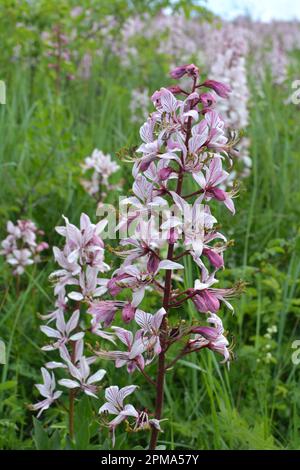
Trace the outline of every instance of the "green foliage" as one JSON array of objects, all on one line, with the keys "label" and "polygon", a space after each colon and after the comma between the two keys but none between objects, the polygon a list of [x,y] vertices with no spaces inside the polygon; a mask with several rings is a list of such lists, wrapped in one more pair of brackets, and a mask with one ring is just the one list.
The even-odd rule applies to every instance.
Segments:
[{"label": "green foliage", "polygon": [[[228,372],[209,351],[181,362],[167,374],[164,432],[160,437],[160,446],[169,449],[296,449],[300,447],[299,393],[299,368],[291,362],[291,344],[299,335],[300,305],[300,234],[299,230],[300,202],[300,142],[297,106],[282,104],[290,92],[289,87],[275,88],[267,79],[259,93],[254,77],[249,76],[252,100],[250,125],[247,133],[251,141],[252,174],[243,184],[236,202],[237,214],[234,218],[222,216],[223,231],[234,240],[234,247],[226,253],[226,269],[219,278],[222,287],[242,279],[247,283],[245,294],[234,301],[235,315],[223,310],[224,323],[234,336],[236,360]],[[90,80],[61,80],[60,89],[56,89],[55,76],[48,67],[40,32],[49,31],[58,22],[68,35],[78,20],[79,35],[70,45],[70,52],[78,51],[78,61],[87,50],[92,54],[102,46],[101,31],[90,37],[90,23],[82,26],[79,17],[70,22],[70,10],[79,2],[40,0],[34,2],[2,0],[0,8],[2,54],[0,58],[1,76],[7,83],[7,104],[0,107],[0,159],[1,181],[0,190],[1,240],[5,233],[5,221],[29,216],[44,230],[50,247],[59,243],[54,228],[61,220],[61,214],[67,215],[72,222],[77,223],[81,212],[86,211],[93,218],[96,208],[95,201],[85,194],[80,184],[80,162],[96,147],[115,156],[139,143],[138,126],[130,123],[129,107],[131,90],[138,87],[147,87],[150,93],[162,85],[171,84],[166,77],[172,59],[155,52],[162,37],[152,42],[140,36],[135,41],[140,57],[125,71],[109,51],[105,51],[92,68]],[[110,449],[107,429],[101,430],[97,412],[103,400],[103,391],[97,404],[86,398],[75,401],[75,442],[67,439],[67,414],[62,406],[50,408],[40,420],[34,419],[26,406],[36,401],[37,395],[34,385],[39,379],[39,370],[47,355],[39,350],[43,341],[38,314],[45,314],[52,308],[53,296],[48,277],[54,266],[50,249],[45,260],[21,278],[19,289],[9,267],[0,259],[1,337],[6,346],[6,364],[0,364],[0,449]],[[208,18],[201,2],[179,1],[85,0],[79,3],[85,9],[91,8],[99,20],[113,14],[121,25],[132,12],[155,12],[163,6]],[[147,448],[147,437],[143,434],[125,433],[125,428],[117,435],[116,449]],[[152,399],[141,377],[133,380],[139,384],[138,399],[145,407],[152,408]],[[119,159],[121,167],[119,177],[125,193],[131,186],[130,166]],[[109,383],[126,384],[126,377],[107,364]],[[185,283],[190,287],[197,275],[187,260],[185,267]],[[21,44],[23,49],[20,60],[11,60],[16,46]],[[178,311],[178,316],[188,318],[194,313],[192,303],[186,311]],[[154,298],[149,295],[147,308],[152,312],[156,307]],[[299,71],[300,55],[295,53],[295,70]],[[111,203],[116,203],[117,193],[109,195]],[[114,34],[120,34],[116,26]]]},{"label": "green foliage", "polygon": [[33,417],[34,432],[33,437],[35,444],[37,450],[60,450],[60,439],[59,432],[56,430],[50,435],[43,427],[40,421]]}]

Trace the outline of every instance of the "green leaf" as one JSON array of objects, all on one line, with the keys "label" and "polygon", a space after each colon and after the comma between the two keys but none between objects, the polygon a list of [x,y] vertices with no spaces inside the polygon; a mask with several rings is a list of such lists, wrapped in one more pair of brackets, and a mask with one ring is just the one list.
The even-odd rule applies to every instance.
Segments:
[{"label": "green leaf", "polygon": [[51,436],[49,434],[43,427],[41,423],[38,419],[34,418],[33,417],[34,432],[33,437],[37,450],[61,450],[61,437],[58,429],[53,432]]},{"label": "green leaf", "polygon": [[13,388],[15,388],[17,384],[17,382],[12,380],[11,381],[7,381],[0,384],[0,392]]},{"label": "green leaf", "polygon": [[74,422],[75,432],[75,441],[77,450],[85,450],[89,447],[90,437],[90,423],[92,420],[92,414],[90,405],[88,397],[84,396],[80,401],[75,408],[75,418]]},{"label": "green leaf", "polygon": [[33,418],[34,431],[34,435],[33,436],[37,450],[49,450],[49,438],[47,433],[44,429],[42,425],[37,418]]},{"label": "green leaf", "polygon": [[5,344],[3,340],[0,340],[0,364],[5,364],[6,362],[6,348]]},{"label": "green leaf", "polygon": [[61,446],[60,445],[60,435],[58,430],[56,430],[52,435],[50,438],[51,450],[60,450]]}]

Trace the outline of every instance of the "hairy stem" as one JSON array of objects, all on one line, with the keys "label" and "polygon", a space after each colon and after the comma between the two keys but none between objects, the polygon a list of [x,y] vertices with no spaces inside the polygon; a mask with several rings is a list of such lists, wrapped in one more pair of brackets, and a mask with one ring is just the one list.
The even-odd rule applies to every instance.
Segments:
[{"label": "hairy stem", "polygon": [[185,251],[174,257],[173,258],[174,261],[176,261],[186,256],[190,253],[189,250],[185,250]]},{"label": "hairy stem", "polygon": [[196,195],[202,194],[204,191],[205,190],[201,189],[199,190],[198,190],[192,193],[188,194],[184,196],[183,195],[183,199],[187,199],[192,197]]},{"label": "hairy stem", "polygon": [[191,299],[199,293],[196,291],[190,294],[178,301],[173,303],[171,303],[167,306],[170,308],[173,308],[181,306],[184,303],[188,300]]}]

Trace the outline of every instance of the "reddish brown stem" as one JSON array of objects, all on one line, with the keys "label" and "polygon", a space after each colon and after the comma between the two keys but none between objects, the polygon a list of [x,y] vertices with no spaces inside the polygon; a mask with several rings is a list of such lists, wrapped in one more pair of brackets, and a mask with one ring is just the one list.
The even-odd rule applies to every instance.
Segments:
[{"label": "reddish brown stem", "polygon": [[[161,324],[160,339],[161,347],[162,349],[159,355],[158,364],[158,368],[156,384],[157,386],[156,401],[155,418],[159,420],[161,419],[162,411],[163,407],[164,391],[165,367],[165,349],[166,345],[167,323],[167,315],[165,315]],[[165,280],[165,288],[164,293],[163,306],[168,313],[168,307],[170,300],[171,288],[172,274],[172,270],[167,270]],[[155,450],[157,444],[158,430],[154,427],[151,434],[150,447],[151,450]],[[168,254],[167,259],[171,260],[173,256],[174,244],[170,244],[168,248]]]},{"label": "reddish brown stem", "polygon": [[168,307],[171,308],[177,307],[181,305],[188,300],[192,298],[196,295],[197,295],[198,292],[194,292],[192,293],[180,300],[176,302],[169,304]]},{"label": "reddish brown stem", "polygon": [[153,282],[160,290],[164,291],[164,286],[155,280],[153,280]]},{"label": "reddish brown stem", "polygon": [[[156,401],[155,418],[160,420],[162,415],[164,394],[165,365],[165,354],[167,335],[167,313],[163,319],[161,326],[160,338],[161,348],[162,349],[158,360],[158,368],[156,384],[157,386]],[[170,302],[171,295],[172,281],[172,273],[171,269],[166,271],[163,306],[168,314],[168,306]],[[151,450],[155,450],[157,444],[158,430],[153,428],[151,433],[150,448]],[[184,174],[180,173],[177,184],[176,193],[181,194],[183,179],[183,175]],[[167,257],[168,261],[173,259],[174,248],[174,244],[169,244]]]},{"label": "reddish brown stem", "polygon": [[188,295],[190,291],[187,288],[186,290],[179,292],[173,295],[172,299],[176,299],[181,296],[184,295]]},{"label": "reddish brown stem", "polygon": [[200,189],[196,191],[187,195],[183,196],[183,199],[187,199],[196,195],[203,193],[205,191],[202,189]]},{"label": "reddish brown stem", "polygon": [[198,348],[193,350],[188,351],[183,349],[170,363],[166,365],[165,370],[166,371],[176,364],[181,358],[193,352],[196,352],[201,350],[203,348],[201,347]]},{"label": "reddish brown stem", "polygon": [[142,369],[140,367],[139,370],[148,382],[154,386],[156,386],[156,382]]},{"label": "reddish brown stem", "polygon": [[173,258],[174,261],[178,260],[184,257],[190,253],[189,250],[185,250],[185,251],[174,257]]}]

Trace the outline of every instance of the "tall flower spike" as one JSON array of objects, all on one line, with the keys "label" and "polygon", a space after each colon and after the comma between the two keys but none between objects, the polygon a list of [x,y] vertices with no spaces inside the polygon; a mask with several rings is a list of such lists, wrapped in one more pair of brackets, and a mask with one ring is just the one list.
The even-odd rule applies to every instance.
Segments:
[{"label": "tall flower spike", "polygon": [[[89,330],[100,338],[114,342],[114,337],[111,333],[102,331],[103,318],[94,306],[95,300],[106,292],[107,281],[100,276],[109,269],[104,260],[104,244],[100,235],[107,222],[101,222],[95,225],[84,212],[80,218],[80,228],[72,224],[65,218],[65,226],[56,227],[56,231],[66,240],[62,249],[54,247],[54,256],[61,269],[55,271],[50,277],[54,282],[54,293],[56,298],[54,311],[41,317],[49,322],[55,323],[56,327],[45,325],[41,325],[41,330],[52,341],[41,349],[57,354],[55,359],[46,363],[46,368],[59,371],[65,376],[57,382],[69,390],[69,433],[72,440],[74,433],[74,414],[75,396],[81,391],[90,397],[97,398],[98,388],[96,384],[104,378],[106,372],[103,368],[91,373],[91,368],[97,357],[86,355],[89,351],[84,342],[86,331]],[[50,374],[47,369],[42,368],[45,385],[38,385],[37,387],[45,400],[32,406],[32,410],[40,410],[38,417],[45,410],[61,395],[63,391],[55,392],[55,380],[54,371]]]},{"label": "tall flower spike", "polygon": [[[214,288],[218,269],[224,268],[223,254],[228,246],[226,239],[216,228],[218,222],[213,212],[211,201],[224,205],[234,214],[233,191],[226,192],[223,186],[231,174],[224,169],[226,162],[234,157],[233,143],[226,135],[226,123],[213,107],[219,95],[226,99],[229,93],[229,85],[212,80],[200,81],[198,68],[192,64],[178,67],[170,73],[173,78],[190,78],[191,86],[188,90],[180,87],[160,88],[151,97],[155,110],[140,129],[141,144],[138,148],[132,172],[134,178],[133,195],[124,199],[122,203],[130,206],[126,217],[121,218],[118,229],[130,228],[132,233],[121,242],[121,246],[115,253],[125,260],[107,283],[107,294],[115,299],[91,303],[90,313],[101,320],[105,327],[112,325],[112,333],[126,346],[126,350],[97,349],[94,353],[103,359],[113,360],[117,368],[125,366],[130,374],[140,373],[157,390],[154,417],[149,419],[148,412],[139,412],[134,408],[131,416],[137,420],[134,429],[151,429],[150,449],[155,449],[162,416],[165,374],[184,355],[207,348],[214,352],[222,354],[226,363],[231,358],[221,319],[216,315],[223,303],[232,309],[227,299],[238,291],[238,287],[226,289]],[[200,278],[193,287],[182,290],[183,279],[180,275],[184,267],[182,260],[185,256],[190,256],[200,269]],[[198,312],[190,326],[171,317],[173,309],[185,318],[184,305],[191,299],[203,319],[209,313],[208,322],[214,326],[195,325],[195,320],[200,321]],[[112,412],[118,416],[109,424],[114,438],[115,426],[130,415],[123,409],[123,401],[118,409],[116,401],[112,408],[112,398],[100,410]],[[162,306],[154,315],[143,310],[144,299],[149,291],[158,296],[157,304]],[[182,350],[173,360],[167,361],[172,345],[180,340],[186,341]],[[122,318],[129,326],[136,325],[135,332],[113,325],[120,309]],[[158,365],[155,379],[147,374],[147,366],[158,358]],[[187,194],[186,181],[188,177],[198,184],[198,189],[192,193]],[[209,87],[215,95],[203,97]],[[114,392],[114,401],[118,391],[118,387],[110,387]]]}]

